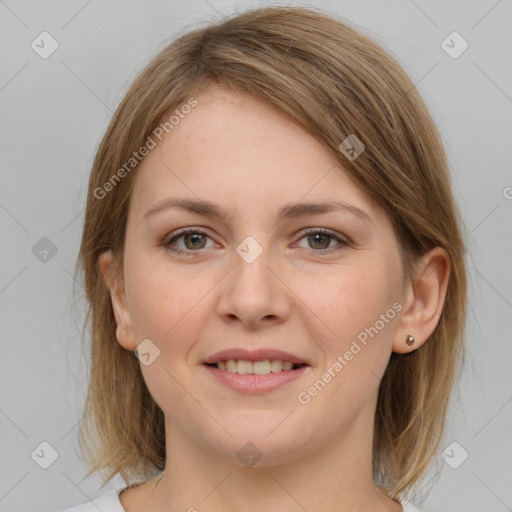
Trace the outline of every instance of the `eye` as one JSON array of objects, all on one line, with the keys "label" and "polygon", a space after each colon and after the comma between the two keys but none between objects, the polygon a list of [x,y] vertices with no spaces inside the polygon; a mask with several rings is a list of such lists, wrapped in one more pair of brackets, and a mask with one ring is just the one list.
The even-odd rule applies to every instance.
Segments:
[{"label": "eye", "polygon": [[[165,240],[162,244],[165,249],[182,254],[189,254],[206,248],[207,239],[210,238],[205,232],[194,228],[188,228],[175,233],[172,237]],[[334,232],[325,228],[312,228],[305,231],[300,240],[307,239],[308,244],[313,244],[309,251],[313,254],[317,254],[329,252],[348,246],[350,244]],[[183,238],[184,247],[177,247],[177,242]],[[332,248],[331,243],[334,240],[338,243]]]},{"label": "eye", "polygon": [[[167,240],[162,244],[165,248],[179,253],[194,252],[196,250],[205,248],[206,240],[209,236],[201,230],[188,228],[190,229],[183,230],[177,233],[171,238]],[[185,246],[184,248],[177,247],[172,247],[179,239],[183,239]]]},{"label": "eye", "polygon": [[[311,251],[313,254],[317,254],[321,252],[328,252],[324,249],[332,249],[336,250],[349,245],[345,240],[340,237],[333,231],[323,228],[314,228],[306,231],[305,234],[301,239],[307,238],[307,243],[312,244]],[[333,247],[329,247],[333,239],[338,243]]]}]

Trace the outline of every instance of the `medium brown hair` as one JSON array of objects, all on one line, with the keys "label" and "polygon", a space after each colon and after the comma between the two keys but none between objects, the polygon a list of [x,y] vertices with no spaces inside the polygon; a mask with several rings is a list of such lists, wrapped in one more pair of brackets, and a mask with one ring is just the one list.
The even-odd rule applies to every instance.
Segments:
[{"label": "medium brown hair", "polygon": [[[286,7],[269,7],[256,9],[189,31],[165,47],[136,78],[119,105],[100,144],[91,169],[83,234],[77,268],[81,269],[89,306],[85,323],[91,327],[91,357],[90,378],[80,435],[80,447],[90,467],[87,477],[97,471],[106,471],[105,483],[118,473],[129,483],[133,477],[144,480],[165,467],[164,415],[146,388],[137,357],[117,343],[115,321],[110,294],[97,264],[100,253],[111,249],[118,274],[121,278],[128,207],[136,166],[98,198],[107,183],[146,142],[165,117],[213,85],[252,95],[286,114],[327,147],[333,157],[363,189],[379,202],[392,220],[401,251],[404,274],[410,280],[417,258],[436,245],[445,249],[449,255],[451,270],[442,316],[427,343],[407,354],[392,353],[380,385],[374,426],[373,465],[375,482],[390,496],[399,500],[425,473],[433,459],[443,435],[449,398],[465,358],[464,335],[467,284],[461,219],[453,196],[446,155],[437,129],[422,98],[401,66],[377,43],[341,19],[317,9]],[[366,145],[365,151],[353,161],[338,149],[341,142],[352,133]]]}]

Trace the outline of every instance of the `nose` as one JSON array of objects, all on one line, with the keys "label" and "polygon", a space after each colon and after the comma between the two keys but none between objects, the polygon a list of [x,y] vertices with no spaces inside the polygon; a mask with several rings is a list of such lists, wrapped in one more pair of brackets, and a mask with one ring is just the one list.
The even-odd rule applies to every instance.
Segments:
[{"label": "nose", "polygon": [[286,284],[281,268],[272,257],[270,250],[264,250],[253,261],[249,258],[245,258],[234,252],[232,260],[234,266],[223,281],[217,308],[217,313],[224,321],[229,323],[239,321],[245,326],[253,329],[262,326],[281,323],[287,319],[290,313],[292,298],[292,293]]}]

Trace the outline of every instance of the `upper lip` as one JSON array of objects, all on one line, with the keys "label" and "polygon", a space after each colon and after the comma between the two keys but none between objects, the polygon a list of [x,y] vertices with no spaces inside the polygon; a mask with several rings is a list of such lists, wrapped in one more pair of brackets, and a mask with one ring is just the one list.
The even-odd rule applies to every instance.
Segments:
[{"label": "upper lip", "polygon": [[229,349],[218,352],[206,359],[202,364],[214,364],[220,361],[226,361],[230,359],[237,360],[245,360],[253,362],[264,360],[271,360],[275,359],[283,361],[288,361],[297,364],[309,364],[308,362],[301,358],[292,354],[279,350],[267,348],[263,348],[250,351],[242,348],[236,348],[234,349]]}]

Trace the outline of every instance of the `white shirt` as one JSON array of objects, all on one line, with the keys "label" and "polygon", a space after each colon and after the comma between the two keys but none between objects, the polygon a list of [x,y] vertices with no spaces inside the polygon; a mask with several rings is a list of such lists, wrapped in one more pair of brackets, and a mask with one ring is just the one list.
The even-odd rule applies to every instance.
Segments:
[{"label": "white shirt", "polygon": [[[121,503],[119,497],[120,492],[126,488],[126,486],[122,486],[105,492],[93,500],[83,504],[76,505],[72,507],[58,511],[59,512],[98,512],[99,509],[102,512],[126,512]],[[405,512],[422,512],[412,504],[404,500],[401,504]]]}]

